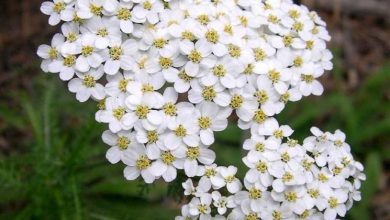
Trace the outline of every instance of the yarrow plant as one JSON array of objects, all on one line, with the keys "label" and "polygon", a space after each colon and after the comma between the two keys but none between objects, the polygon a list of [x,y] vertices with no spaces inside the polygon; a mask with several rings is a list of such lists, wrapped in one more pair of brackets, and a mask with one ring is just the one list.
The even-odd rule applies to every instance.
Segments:
[{"label": "yarrow plant", "polygon": [[[300,143],[291,137],[293,130],[287,125],[280,125],[275,118],[289,101],[295,102],[306,96],[323,94],[323,88],[318,79],[326,71],[332,69],[332,53],[325,47],[330,38],[323,20],[304,6],[294,4],[288,0],[82,0],[56,0],[42,3],[41,11],[50,16],[49,25],[61,24],[61,32],[54,36],[51,45],[41,45],[37,53],[43,60],[41,67],[46,72],[57,73],[62,80],[68,82],[69,89],[81,103],[91,99],[98,102],[99,109],[95,117],[97,122],[106,123],[109,129],[102,134],[103,141],[110,146],[106,154],[108,161],[114,164],[121,162],[125,164],[124,175],[127,180],[143,179],[147,183],[152,183],[158,179],[170,182],[176,179],[178,170],[182,170],[189,179],[183,183],[184,193],[188,198],[188,204],[183,205],[181,215],[175,219],[228,219],[239,220],[274,219],[322,219],[331,220],[344,217],[355,201],[361,200],[359,189],[365,177],[362,164],[354,160],[344,134],[338,130],[334,133],[324,132],[315,127],[311,129],[312,135]],[[225,167],[215,164],[216,155],[210,147],[214,142],[214,132],[225,130],[228,124],[228,117],[234,112],[238,117],[238,125],[241,129],[250,131],[251,137],[244,142],[243,148],[247,153],[242,160],[249,169],[242,181],[236,177],[237,168],[233,166]]]}]

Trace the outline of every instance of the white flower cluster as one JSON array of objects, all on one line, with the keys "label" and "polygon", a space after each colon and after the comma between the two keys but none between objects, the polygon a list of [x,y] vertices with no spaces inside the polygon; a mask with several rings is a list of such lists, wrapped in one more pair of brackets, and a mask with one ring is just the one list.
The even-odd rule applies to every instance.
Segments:
[{"label": "white flower cluster", "polygon": [[[123,176],[132,181],[140,176],[147,184],[161,178],[168,182],[176,180],[177,170],[183,170],[187,177],[198,179],[198,187],[194,187],[191,179],[184,183],[185,194],[194,197],[189,204],[183,207],[183,219],[283,219],[309,218],[314,219],[335,219],[339,216],[344,216],[354,200],[359,200],[360,180],[365,179],[362,165],[354,161],[341,131],[332,134],[313,129],[314,137],[307,138],[302,146],[289,137],[293,130],[288,126],[280,126],[274,117],[282,111],[288,101],[298,101],[304,96],[321,95],[324,89],[317,79],[332,68],[332,53],[325,47],[330,38],[323,22],[315,12],[310,12],[306,7],[293,4],[291,0],[72,0],[55,0],[42,3],[41,11],[50,16],[49,24],[56,25],[62,22],[61,32],[54,36],[51,45],[41,45],[37,53],[43,60],[41,67],[45,72],[58,73],[61,79],[68,82],[69,89],[81,103],[90,99],[97,101],[100,109],[96,114],[96,121],[108,124],[109,129],[103,133],[103,141],[112,147],[105,154],[110,163],[123,162],[126,166]],[[239,117],[238,126],[242,129],[251,131],[251,138],[244,143],[244,148],[250,152],[242,159],[249,168],[243,183],[236,177],[237,167],[219,167],[214,162],[217,155],[209,148],[214,142],[214,132],[224,130],[233,111]]]},{"label": "white flower cluster", "polygon": [[[223,219],[246,220],[269,219],[275,220],[288,219],[335,220],[337,216],[344,217],[347,210],[351,208],[354,201],[361,199],[359,190],[362,182],[365,178],[362,164],[353,160],[349,145],[345,143],[345,134],[338,130],[333,134],[328,132],[324,133],[315,127],[311,129],[314,136],[305,139],[303,145],[299,145],[297,140],[287,138],[287,143],[282,143],[283,132],[290,129],[277,126],[275,119],[270,119],[261,130],[271,134],[262,136],[254,135],[244,143],[244,149],[250,152],[242,159],[249,169],[244,178],[244,190],[241,190],[241,184],[235,176],[237,169],[233,167],[206,166],[200,176],[197,187],[195,188],[191,179],[184,183],[185,195],[191,195],[192,199],[189,204],[182,206],[182,216],[176,218],[177,220],[196,219]],[[221,187],[226,187],[228,193],[221,194]]]}]

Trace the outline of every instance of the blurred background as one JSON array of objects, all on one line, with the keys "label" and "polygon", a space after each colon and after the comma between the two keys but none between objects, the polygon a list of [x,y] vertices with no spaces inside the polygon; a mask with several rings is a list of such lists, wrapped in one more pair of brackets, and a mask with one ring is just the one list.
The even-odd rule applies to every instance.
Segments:
[{"label": "blurred background", "polygon": [[[42,0],[0,0],[0,219],[130,219],[134,220],[143,219],[162,220],[171,219],[179,213],[181,188],[180,181],[169,185],[158,182],[148,187],[139,182],[127,182],[122,176],[123,165],[109,165],[104,156],[107,147],[102,142],[100,136],[105,127],[95,122],[94,115],[96,108],[95,103],[80,104],[67,90],[67,86],[54,75],[43,74],[39,67],[40,61],[35,54],[38,45],[49,42],[56,29],[47,24],[48,17],[41,14],[39,8]],[[347,141],[351,144],[355,157],[364,163],[368,179],[362,187],[363,200],[355,205],[346,219],[366,220],[373,219],[390,220],[390,88],[390,0],[303,0],[299,2],[317,11],[327,23],[333,39],[330,45],[334,54],[334,70],[321,79],[326,88],[325,95],[317,98],[311,97],[297,103],[289,104],[287,108],[278,118],[282,123],[291,125],[298,139],[307,136],[312,125],[331,131],[339,128],[347,132]],[[232,164],[241,167],[241,176],[246,172],[239,156],[242,133],[235,125],[217,134],[216,150],[219,164],[224,165]]]}]

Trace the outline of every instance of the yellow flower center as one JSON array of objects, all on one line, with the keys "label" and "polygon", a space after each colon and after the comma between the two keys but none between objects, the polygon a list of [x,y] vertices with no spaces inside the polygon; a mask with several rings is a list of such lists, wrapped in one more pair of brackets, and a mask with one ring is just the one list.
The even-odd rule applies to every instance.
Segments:
[{"label": "yellow flower center", "polygon": [[260,152],[264,152],[265,150],[265,144],[260,142],[259,142],[257,143],[256,143],[255,147],[256,151]]},{"label": "yellow flower center", "polygon": [[97,103],[97,105],[98,109],[100,110],[104,110],[105,108],[105,99],[101,100]]},{"label": "yellow flower center", "polygon": [[63,10],[65,9],[65,3],[61,1],[62,2],[58,2],[54,4],[53,11],[57,13],[58,14]]},{"label": "yellow flower center", "polygon": [[172,154],[170,151],[166,151],[162,153],[161,156],[162,161],[167,165],[172,165],[172,164],[176,159]]},{"label": "yellow flower center", "polygon": [[103,37],[109,36],[108,35],[108,30],[106,28],[102,28],[98,30],[97,35]]},{"label": "yellow flower center", "polygon": [[200,117],[198,120],[198,124],[201,129],[203,130],[208,129],[211,125],[211,119],[208,117]]},{"label": "yellow flower center", "polygon": [[71,43],[75,42],[77,40],[77,36],[76,33],[72,32],[70,32],[66,37],[68,42],[69,41]]},{"label": "yellow flower center", "polygon": [[144,170],[150,167],[151,163],[151,162],[146,155],[141,155],[136,161],[136,166],[138,170]]},{"label": "yellow flower center", "polygon": [[205,14],[202,14],[198,16],[197,19],[199,23],[203,25],[207,25],[210,21],[210,20],[209,16]]},{"label": "yellow flower center", "polygon": [[235,94],[237,95],[233,95],[230,102],[230,107],[234,108],[232,109],[237,109],[241,107],[243,103],[243,97],[241,95]]},{"label": "yellow flower center", "polygon": [[293,62],[293,65],[296,67],[301,67],[303,63],[303,58],[300,56],[299,56],[295,58]]},{"label": "yellow flower center", "polygon": [[143,8],[147,10],[151,10],[153,5],[152,4],[150,1],[145,1],[143,4]]},{"label": "yellow flower center", "polygon": [[245,27],[249,26],[248,25],[248,18],[244,16],[239,16],[239,18],[241,25],[243,25]]},{"label": "yellow flower center", "polygon": [[148,83],[144,84],[143,83],[141,90],[143,93],[153,92],[154,90],[154,89],[153,85],[152,85]]},{"label": "yellow flower center", "polygon": [[260,172],[260,173],[264,173],[268,170],[268,166],[266,162],[261,161],[257,163],[256,166],[256,170]]},{"label": "yellow flower center", "polygon": [[83,47],[82,48],[82,52],[81,52],[84,57],[90,56],[93,52],[94,48],[91,46],[85,46]]},{"label": "yellow flower center", "polygon": [[314,46],[314,41],[310,40],[306,42],[306,49],[312,50]]},{"label": "yellow flower center", "polygon": [[286,152],[285,152],[281,154],[281,160],[286,163],[289,161],[290,161],[290,155]]},{"label": "yellow flower center", "polygon": [[168,42],[169,41],[163,38],[158,38],[153,41],[153,46],[159,49],[165,48],[164,47]]},{"label": "yellow flower center", "polygon": [[258,220],[259,219],[257,214],[253,212],[248,213],[250,214],[245,215],[245,220]]},{"label": "yellow flower center", "polygon": [[186,154],[187,158],[191,160],[194,160],[198,158],[200,154],[200,148],[198,147],[188,147]]},{"label": "yellow flower center", "polygon": [[173,63],[172,59],[171,59],[167,57],[160,57],[159,62],[160,65],[162,69],[168,69]]},{"label": "yellow flower center", "polygon": [[296,192],[285,192],[284,195],[285,200],[289,202],[296,202],[298,198],[298,196]]},{"label": "yellow flower center", "polygon": [[311,198],[315,199],[319,197],[320,193],[318,189],[310,189],[308,190],[308,194],[309,194]]},{"label": "yellow flower center", "polygon": [[185,71],[183,70],[179,72],[178,77],[182,80],[186,82],[190,82],[194,77],[187,75]]},{"label": "yellow flower center", "polygon": [[132,15],[129,9],[125,8],[121,8],[118,10],[118,14],[117,16],[119,20],[128,20],[130,19]]},{"label": "yellow flower center", "polygon": [[280,80],[281,76],[280,72],[279,72],[275,70],[270,70],[268,73],[268,78],[273,82],[271,83],[276,83]]},{"label": "yellow flower center", "polygon": [[288,47],[292,45],[293,41],[293,37],[291,35],[287,35],[283,37],[283,42],[286,48],[287,47]]},{"label": "yellow flower center", "polygon": [[219,39],[219,35],[217,31],[213,29],[208,30],[205,34],[205,38],[206,38],[208,42],[215,44],[217,43]]},{"label": "yellow flower center", "polygon": [[254,188],[253,188],[249,190],[249,198],[253,200],[260,199],[262,196],[262,191],[258,189]]},{"label": "yellow flower center", "polygon": [[194,49],[195,50],[192,50],[188,56],[188,59],[195,63],[200,63],[200,62],[202,59],[202,55],[198,50]]},{"label": "yellow flower center", "polygon": [[177,107],[171,102],[166,103],[163,107],[163,110],[165,114],[171,116],[175,116],[177,112],[175,111],[177,111]]},{"label": "yellow flower center", "polygon": [[282,213],[279,211],[275,210],[272,212],[272,216],[273,220],[282,220]]},{"label": "yellow flower center", "polygon": [[187,131],[185,127],[184,126],[180,124],[176,129],[175,132],[176,136],[181,137],[183,137],[187,135]]},{"label": "yellow flower center", "polygon": [[210,177],[208,178],[215,176],[216,174],[216,170],[212,168],[207,168],[205,171],[205,176]]},{"label": "yellow flower center", "polygon": [[64,66],[71,67],[76,63],[76,57],[74,55],[70,55],[66,57],[65,57],[63,62]]},{"label": "yellow flower center", "polygon": [[294,9],[291,9],[291,11],[290,9],[288,13],[289,15],[292,19],[296,19],[300,17],[300,12]]},{"label": "yellow flower center", "polygon": [[121,92],[126,92],[127,88],[128,80],[126,79],[121,79],[118,84],[118,87]]},{"label": "yellow flower center", "polygon": [[259,109],[255,111],[254,117],[254,121],[259,124],[265,121],[267,117],[263,110],[261,109]]},{"label": "yellow flower center", "polygon": [[324,174],[322,173],[321,172],[318,176],[318,180],[323,183],[327,182],[329,178]]},{"label": "yellow flower center", "polygon": [[111,48],[110,47],[109,54],[112,60],[119,60],[120,58],[123,53],[123,49],[121,47],[115,46]]},{"label": "yellow flower center", "polygon": [[280,20],[277,16],[270,14],[268,17],[268,21],[273,24],[277,24],[281,21]]},{"label": "yellow flower center", "polygon": [[92,4],[91,3],[90,8],[91,13],[97,16],[101,16],[102,14],[103,7],[102,6],[98,6],[94,4]]},{"label": "yellow flower center", "polygon": [[55,48],[50,48],[49,52],[48,53],[50,59],[56,59],[58,56],[58,50]]},{"label": "yellow flower center", "polygon": [[228,24],[224,26],[224,32],[229,34],[232,35],[233,34],[233,30],[232,25]]},{"label": "yellow flower center", "polygon": [[199,203],[198,208],[199,213],[204,214],[208,213],[207,212],[207,206],[204,204],[200,204]]},{"label": "yellow flower center", "polygon": [[267,91],[263,90],[258,90],[260,91],[256,91],[255,96],[257,99],[258,103],[263,104],[269,100],[269,97]]},{"label": "yellow flower center", "polygon": [[263,61],[266,57],[266,53],[263,49],[259,48],[255,48],[254,50],[253,48],[254,56],[256,61]]},{"label": "yellow flower center", "polygon": [[213,74],[218,77],[223,77],[225,76],[227,71],[226,71],[225,67],[221,64],[219,64],[213,67]]},{"label": "yellow flower center", "polygon": [[202,93],[202,97],[207,101],[212,101],[216,96],[216,92],[213,86],[208,86],[210,87],[204,87]]},{"label": "yellow flower center", "polygon": [[121,120],[124,115],[126,111],[125,112],[125,108],[121,107],[117,108],[113,110],[113,115],[117,120]]},{"label": "yellow flower center", "polygon": [[274,131],[273,135],[277,138],[279,138],[279,139],[283,138],[284,135],[282,130],[278,129],[279,130]]},{"label": "yellow flower center", "polygon": [[293,173],[287,172],[285,172],[282,177],[282,181],[285,183],[291,182],[294,178],[295,177],[291,174]]},{"label": "yellow flower center", "polygon": [[307,83],[311,83],[315,80],[314,79],[313,75],[311,75],[301,74],[301,80]]},{"label": "yellow flower center", "polygon": [[229,44],[228,47],[228,51],[230,56],[234,58],[236,58],[241,56],[241,48],[239,46],[231,44]]},{"label": "yellow flower center", "polygon": [[195,38],[194,34],[190,31],[184,31],[183,33],[182,31],[181,38],[183,39],[190,40],[188,41],[193,41]]},{"label": "yellow flower center", "polygon": [[227,183],[231,183],[236,179],[235,176],[231,175],[229,177],[228,175],[225,179],[226,184]]},{"label": "yellow flower center", "polygon": [[338,202],[337,198],[333,197],[330,197],[328,200],[329,207],[333,209],[337,207],[338,203]]},{"label": "yellow flower center", "polygon": [[95,87],[96,83],[96,81],[93,76],[92,76],[88,74],[86,76],[85,74],[83,81],[83,85],[88,88],[90,88]]},{"label": "yellow flower center", "polygon": [[120,136],[117,140],[117,144],[121,150],[125,150],[129,147],[127,146],[132,142],[129,140],[130,139],[124,136]]},{"label": "yellow flower center", "polygon": [[304,24],[301,22],[295,22],[292,27],[292,29],[298,32],[302,31],[304,27]]},{"label": "yellow flower center", "polygon": [[149,114],[150,110],[148,106],[144,105],[138,105],[136,108],[135,112],[136,116],[140,119],[146,119],[148,114]]},{"label": "yellow flower center", "polygon": [[153,131],[147,131],[147,136],[148,142],[146,143],[150,144],[155,143],[157,142],[159,138],[158,134],[156,130],[151,130]]}]

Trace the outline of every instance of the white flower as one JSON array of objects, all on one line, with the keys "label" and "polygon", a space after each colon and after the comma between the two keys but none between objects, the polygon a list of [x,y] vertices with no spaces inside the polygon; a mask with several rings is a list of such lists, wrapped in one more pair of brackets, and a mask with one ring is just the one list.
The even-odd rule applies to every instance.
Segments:
[{"label": "white flower", "polygon": [[54,73],[59,73],[60,79],[64,81],[67,81],[73,78],[75,73],[76,56],[72,55],[66,55],[58,59],[52,61],[48,66],[48,71]]},{"label": "white flower", "polygon": [[276,119],[272,118],[270,118],[266,120],[263,125],[260,126],[258,131],[259,133],[259,135],[272,136],[272,138],[280,141],[281,139],[285,137],[289,137],[293,132],[293,131],[289,126],[285,125],[279,126],[279,124]]},{"label": "white flower", "polygon": [[118,1],[116,0],[78,0],[77,3],[78,11],[77,9],[77,14],[80,18],[85,19],[89,19],[94,17],[112,13],[115,11],[118,6]]},{"label": "white flower", "polygon": [[228,106],[230,102],[230,96],[222,85],[218,84],[216,84],[212,86],[203,86],[196,82],[195,81],[192,85],[192,89],[188,92],[188,98],[190,102],[198,104],[199,103],[206,101],[210,102],[212,101],[219,105],[219,106],[224,107]]},{"label": "white flower", "polygon": [[109,57],[106,62],[104,66],[104,70],[107,74],[112,75],[117,74],[120,69],[127,70],[131,70],[131,69],[135,62],[132,56],[130,55],[133,53],[137,50],[137,44],[135,40],[131,39],[126,41],[123,44],[119,45],[114,45],[110,48],[108,49],[108,53]]},{"label": "white flower", "polygon": [[109,124],[109,128],[111,131],[115,133],[121,130],[128,130],[132,128],[131,126],[127,126],[125,123],[124,116],[128,114],[128,113],[125,106],[123,98],[110,97],[105,100],[105,110],[100,111],[100,113],[96,115],[99,122],[107,123]]},{"label": "white flower", "polygon": [[242,189],[242,184],[238,178],[236,177],[235,176],[237,172],[237,167],[231,166],[227,167],[219,167],[218,170],[223,178],[225,179],[226,185],[227,188],[230,193],[235,193]]},{"label": "white flower", "polygon": [[192,146],[198,146],[200,141],[198,134],[199,130],[197,126],[197,121],[191,116],[193,115],[189,113],[187,114],[178,115],[175,120],[169,121],[168,127],[171,131],[167,136],[164,141],[165,145],[168,149],[174,150],[179,147]]},{"label": "white flower", "polygon": [[317,67],[312,63],[308,63],[310,64],[305,64],[299,71],[299,73],[295,75],[295,80],[299,81],[298,84],[299,89],[301,93],[305,96],[307,96],[311,94],[319,96],[320,94],[321,96],[324,90],[323,87],[320,83],[320,82],[315,79],[319,77],[323,74],[323,70],[321,68]]},{"label": "white flower", "polygon": [[282,94],[287,91],[288,87],[288,83],[292,77],[291,70],[282,65],[283,64],[279,61],[275,60],[271,60],[267,62],[256,63],[254,70],[255,73],[262,74],[266,75],[267,77],[272,83],[276,90],[277,91],[281,94]]},{"label": "white flower", "polygon": [[210,86],[214,85],[218,82],[225,87],[230,89],[238,87],[239,82],[237,82],[238,75],[240,70],[239,71],[240,67],[230,58],[226,57],[220,61],[217,61],[217,62],[206,75],[201,78],[201,83],[206,86]]},{"label": "white flower", "polygon": [[210,194],[206,193],[203,194],[199,197],[201,198],[193,198],[189,204],[189,211],[191,215],[198,216],[200,220],[211,219],[210,216],[211,210],[210,206],[212,202],[212,198]]},{"label": "white flower", "polygon": [[118,21],[112,18],[102,17],[104,18],[98,17],[94,17],[90,19],[80,28],[80,29],[83,34],[86,33],[91,33],[95,35],[96,36],[95,43],[95,47],[99,49],[104,49],[108,47],[119,46],[122,42],[121,33],[119,28]]},{"label": "white flower", "polygon": [[197,117],[197,122],[200,132],[200,139],[202,143],[206,145],[210,145],[214,143],[214,136],[213,131],[221,131],[226,128],[228,123],[227,118],[231,112],[229,109],[224,110],[219,108],[216,104],[209,102],[204,102],[196,106],[199,112],[196,117]]},{"label": "white flower", "polygon": [[151,166],[151,173],[157,177],[162,176],[163,178],[166,182],[170,182],[176,179],[177,173],[177,169],[183,169],[183,164],[184,160],[181,158],[177,158],[180,157],[180,153],[176,153],[175,151],[161,151],[160,155],[156,158],[152,157],[149,158],[154,159],[152,160],[157,159],[156,160]]},{"label": "white flower", "polygon": [[98,49],[94,47],[95,37],[94,35],[90,34],[86,34],[81,37],[80,42],[80,54],[77,59],[75,67],[77,71],[84,72],[88,72],[91,67],[93,68],[97,68],[101,65],[104,60],[103,55],[103,51],[99,50]]},{"label": "white flower", "polygon": [[111,147],[106,153],[106,157],[109,161],[110,162],[114,164],[119,162],[119,161],[123,160],[125,151],[131,151],[132,149],[131,147],[135,144],[136,144],[134,136],[134,133],[126,131],[121,131],[115,134],[108,130],[104,132],[103,131],[102,137],[103,141],[107,144],[111,146]]},{"label": "white flower", "polygon": [[141,122],[143,127],[148,130],[153,130],[157,128],[163,121],[163,113],[158,110],[152,110],[161,107],[161,105],[158,101],[156,104],[153,94],[146,93],[142,95],[131,95],[126,98],[125,103],[130,111],[124,118],[124,124],[129,127],[132,128],[137,121]]},{"label": "white flower", "polygon": [[151,172],[151,165],[152,161],[148,158],[145,151],[146,151],[145,147],[141,145],[135,145],[131,151],[126,151],[124,157],[123,156],[123,161],[127,166],[124,170],[124,175],[127,180],[132,180],[136,179],[141,175],[143,179],[146,183],[152,183],[157,178]]},{"label": "white flower", "polygon": [[327,195],[324,195],[324,198],[321,199],[321,201],[318,205],[319,210],[322,211],[325,209],[324,215],[324,219],[327,220],[332,220],[337,218],[337,215],[341,216],[339,217],[344,217],[346,213],[346,207],[344,203],[346,202],[348,198],[347,194],[344,190],[338,189],[331,192]]},{"label": "white flower", "polygon": [[227,209],[228,202],[233,203],[232,198],[228,198],[221,195],[221,193],[217,191],[213,191],[211,194],[214,202],[213,203],[214,206],[217,207],[217,210],[220,215],[224,215],[226,213]]},{"label": "white flower", "polygon": [[204,42],[200,41],[198,41],[195,43],[189,41],[185,41],[180,44],[180,49],[183,54],[188,57],[188,61],[186,64],[184,69],[189,76],[194,77],[198,75],[200,73],[202,73],[202,68],[206,68],[207,69],[211,67],[215,62],[216,59],[212,56],[210,56],[211,52],[212,52],[210,47]]},{"label": "white flower", "polygon": [[48,66],[55,60],[56,60],[60,58],[60,51],[63,44],[65,40],[64,36],[61,34],[55,34],[51,42],[51,45],[40,45],[37,51],[37,55],[43,59],[41,66],[41,69],[46,72],[48,72]]},{"label": "white flower", "polygon": [[[203,164],[207,165],[211,165],[214,161],[216,157],[215,153],[212,150],[208,149],[204,146],[200,145],[201,146],[195,146],[193,147],[189,146],[185,148],[185,155],[184,168],[185,174],[189,177],[193,177],[197,175],[200,171],[200,167],[198,163],[198,161]],[[168,135],[167,138],[169,137]]]},{"label": "white flower", "polygon": [[134,21],[138,23],[143,23],[147,21],[152,24],[158,23],[159,19],[158,14],[162,11],[164,6],[163,5],[160,1],[154,0],[133,0],[133,2],[138,3],[133,9],[133,11]]},{"label": "white flower", "polygon": [[124,33],[129,34],[133,32],[134,28],[134,26],[132,20],[132,13],[131,8],[132,10],[132,4],[131,2],[127,3],[123,2],[120,2],[119,6],[116,12],[116,19],[120,20],[119,21],[120,28]]},{"label": "white flower", "polygon": [[220,174],[217,168],[217,165],[215,164],[210,164],[212,165],[207,165],[203,167],[202,172],[202,176],[200,180],[199,181],[200,184],[209,185],[213,187],[213,189],[219,189],[226,185],[223,177]]},{"label": "white flower", "polygon": [[66,21],[71,21],[73,17],[73,13],[71,9],[72,5],[66,3],[62,0],[55,0],[52,2],[48,2],[50,1],[43,2],[40,9],[44,14],[49,15],[50,15],[49,20],[49,24],[53,26],[57,25],[61,20]]},{"label": "white flower", "polygon": [[97,100],[102,100],[106,95],[104,88],[101,84],[97,82],[103,75],[104,73],[102,66],[98,69],[90,69],[90,71],[86,73],[76,73],[79,78],[75,78],[69,81],[68,87],[71,92],[76,93],[76,97],[80,102],[84,102],[86,101],[91,97]]},{"label": "white flower", "polygon": [[111,75],[107,76],[107,83],[105,86],[105,90],[107,94],[107,95],[116,97],[117,96],[125,96],[127,91],[127,87],[128,83],[134,79],[134,78],[133,74],[127,71],[126,70],[123,74],[121,73],[120,72],[114,75]]}]

